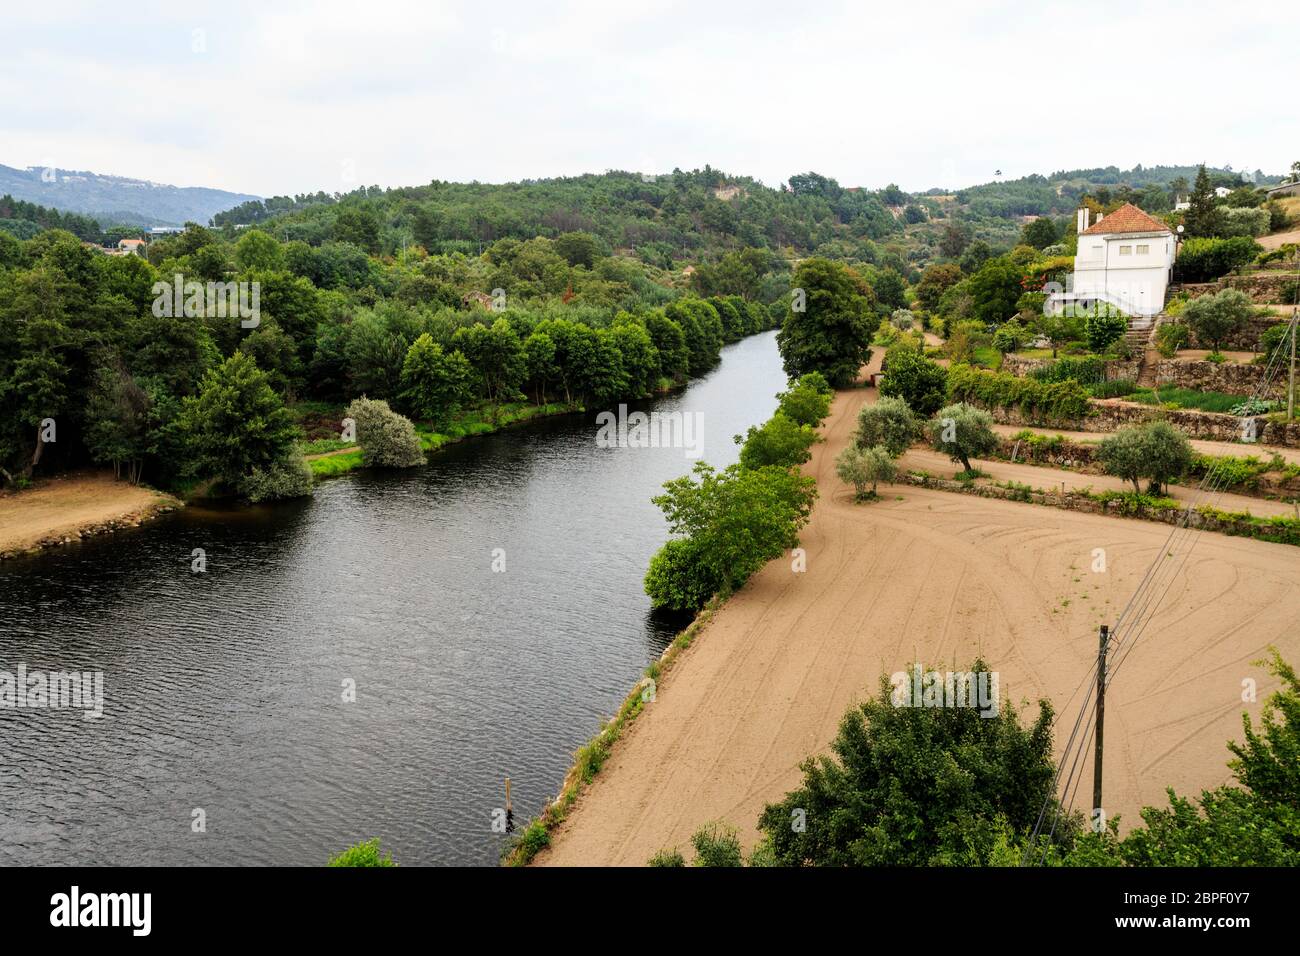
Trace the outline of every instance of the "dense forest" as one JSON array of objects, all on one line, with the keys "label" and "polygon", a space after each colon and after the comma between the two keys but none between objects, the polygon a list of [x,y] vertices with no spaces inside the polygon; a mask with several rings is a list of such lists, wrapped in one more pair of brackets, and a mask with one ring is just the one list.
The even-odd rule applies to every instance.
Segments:
[{"label": "dense forest", "polygon": [[9,482],[89,463],[109,464],[132,479],[170,488],[213,479],[227,491],[265,498],[267,483],[301,489],[301,444],[314,420],[337,432],[346,404],[362,397],[385,402],[381,431],[402,415],[435,429],[462,409],[481,409],[494,423],[503,406],[524,401],[567,408],[639,398],[677,385],[717,364],[721,345],[774,326],[788,288],[788,265],[766,250],[735,250],[695,272],[670,272],[626,256],[610,256],[598,237],[580,232],[489,243],[481,255],[431,254],[416,245],[395,256],[378,256],[348,204],[342,204],[341,229],[316,245],[248,228],[233,239],[201,226],[149,243],[146,256],[105,254],[62,229],[48,229],[25,241],[0,231],[0,469]]}]

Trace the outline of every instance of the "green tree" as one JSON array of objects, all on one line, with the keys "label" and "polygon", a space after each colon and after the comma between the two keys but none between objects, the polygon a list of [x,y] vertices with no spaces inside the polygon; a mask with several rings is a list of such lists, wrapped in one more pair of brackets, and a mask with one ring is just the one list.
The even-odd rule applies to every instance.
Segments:
[{"label": "green tree", "polygon": [[841,388],[852,384],[870,355],[870,343],[881,321],[873,310],[873,295],[866,283],[842,264],[814,257],[801,263],[793,276],[795,295],[777,338],[787,376],[796,377],[812,371],[821,372],[832,385]]},{"label": "green tree", "polygon": [[739,458],[742,468],[755,469],[770,466],[792,467],[808,460],[811,456],[810,448],[818,439],[815,431],[809,426],[797,423],[778,410],[763,426],[751,426],[745,437],[735,436],[736,442],[742,446]]},{"label": "green tree", "polygon": [[1127,320],[1121,312],[1105,302],[1096,301],[1089,311],[1084,323],[1084,331],[1091,350],[1098,353],[1104,352],[1114,343],[1121,339],[1128,327]]},{"label": "green tree", "polygon": [[963,273],[958,265],[950,263],[935,263],[925,269],[915,289],[917,301],[927,311],[935,311],[944,292],[963,279]]},{"label": "green tree", "polygon": [[972,301],[972,317],[987,325],[999,324],[1016,314],[1018,301],[1024,290],[1022,284],[1023,272],[1007,259],[995,259],[987,262],[971,277],[967,285]]},{"label": "green tree", "polygon": [[[878,695],[846,713],[828,756],[810,758],[802,764],[803,782],[783,800],[765,808],[758,825],[769,840],[778,866],[890,866],[991,865],[1019,861],[1013,845],[1027,837],[1045,803],[1055,804],[1051,704],[1041,699],[1033,725],[1022,726],[1009,699],[998,702],[995,716],[971,706],[924,706],[910,690],[911,673],[903,672],[896,691],[883,677]],[[1077,821],[1068,820],[1054,838],[1065,842],[1077,829]],[[986,665],[977,659],[968,671],[988,675]],[[796,816],[806,823],[802,828],[790,826]]]},{"label": "green tree", "polygon": [[1204,165],[1198,171],[1189,201],[1189,207],[1184,214],[1184,225],[1185,233],[1189,238],[1198,237],[1210,238],[1219,235],[1223,225],[1223,214],[1218,204],[1215,192]]},{"label": "green tree", "polygon": [[943,367],[924,357],[916,347],[900,345],[890,349],[883,364],[883,376],[879,388],[881,395],[902,399],[918,416],[931,416],[946,401],[947,373]]},{"label": "green tree", "polygon": [[992,417],[987,411],[964,403],[959,403],[941,408],[930,424],[931,443],[934,449],[947,455],[955,462],[961,462],[966,473],[973,472],[970,458],[988,455],[997,449],[998,439],[992,428]]},{"label": "green tree", "polygon": [[626,394],[635,397],[647,396],[653,392],[658,383],[660,372],[659,354],[647,329],[638,322],[633,321],[614,325],[610,332],[613,343],[620,355],[623,371],[627,378]]},{"label": "green tree", "polygon": [[508,320],[500,317],[490,327],[477,324],[456,330],[452,340],[457,349],[462,352],[476,372],[483,386],[485,394],[492,408],[492,422],[497,422],[500,402],[512,400],[517,396],[527,373],[527,368],[522,343]]},{"label": "green tree", "polygon": [[907,451],[913,443],[922,437],[923,431],[915,413],[903,398],[882,395],[876,402],[864,405],[859,413],[855,445],[860,448],[883,446],[892,458],[899,457]]},{"label": "green tree", "polygon": [[542,406],[548,384],[556,377],[557,371],[555,363],[556,348],[554,340],[545,332],[534,331],[524,341],[523,346],[526,371],[525,386],[531,390],[535,398],[535,404]]},{"label": "green tree", "polygon": [[778,410],[793,422],[803,426],[816,427],[828,414],[833,393],[822,389],[814,379],[816,372],[804,376],[789,389],[777,394]]},{"label": "green tree", "polygon": [[193,461],[200,473],[213,476],[230,489],[237,489],[254,468],[267,468],[283,459],[295,442],[298,432],[291,416],[253,359],[239,351],[206,374],[197,396],[185,399],[180,419],[180,427],[192,451]]},{"label": "green tree", "polygon": [[866,447],[850,444],[845,447],[836,459],[836,473],[841,480],[854,486],[856,499],[860,501],[876,497],[878,481],[893,482],[897,479],[898,467],[889,450],[883,444]]},{"label": "green tree", "polygon": [[1022,228],[1021,242],[1036,249],[1041,250],[1057,242],[1060,237],[1057,228],[1051,219],[1045,216],[1033,219]]},{"label": "green tree", "polygon": [[431,422],[437,427],[445,425],[453,414],[472,399],[474,371],[466,357],[458,351],[445,352],[429,333],[424,333],[411,345],[404,362],[401,377],[401,398],[404,408],[416,417]]},{"label": "green tree", "polygon": [[[721,472],[700,461],[691,474],[668,481],[654,503],[664,511],[672,533],[688,539],[689,545],[669,543],[664,550],[671,549],[672,559],[654,561],[646,579],[646,588],[655,606],[686,608],[683,594],[664,588],[666,579],[680,584],[696,579],[709,582],[717,590],[737,589],[762,565],[797,544],[797,534],[806,522],[816,495],[815,480],[787,467],[747,469],[735,464]],[[656,572],[671,564],[675,572],[671,576]]]},{"label": "green tree", "polygon": [[1225,341],[1245,328],[1254,312],[1254,305],[1249,296],[1237,289],[1224,289],[1214,294],[1200,296],[1188,302],[1182,317],[1200,342],[1207,344],[1217,353]]}]

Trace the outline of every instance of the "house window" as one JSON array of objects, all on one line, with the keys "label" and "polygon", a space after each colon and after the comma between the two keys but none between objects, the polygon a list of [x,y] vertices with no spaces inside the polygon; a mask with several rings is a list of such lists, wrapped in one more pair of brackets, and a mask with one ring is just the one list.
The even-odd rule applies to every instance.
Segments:
[{"label": "house window", "polygon": [[1136,245],[1136,255],[1145,255],[1149,254],[1150,249],[1149,245]]},{"label": "house window", "polygon": [[1119,246],[1119,256],[1128,256],[1132,255],[1132,246],[1124,245]]}]

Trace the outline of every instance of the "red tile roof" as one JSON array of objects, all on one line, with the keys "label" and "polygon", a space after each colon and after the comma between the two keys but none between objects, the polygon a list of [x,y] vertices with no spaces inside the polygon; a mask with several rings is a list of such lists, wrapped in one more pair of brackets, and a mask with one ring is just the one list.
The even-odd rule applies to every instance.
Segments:
[{"label": "red tile roof", "polygon": [[1084,235],[1135,233],[1154,232],[1170,232],[1169,226],[1155,219],[1131,203],[1126,203],[1118,209],[1092,225],[1084,231]]}]

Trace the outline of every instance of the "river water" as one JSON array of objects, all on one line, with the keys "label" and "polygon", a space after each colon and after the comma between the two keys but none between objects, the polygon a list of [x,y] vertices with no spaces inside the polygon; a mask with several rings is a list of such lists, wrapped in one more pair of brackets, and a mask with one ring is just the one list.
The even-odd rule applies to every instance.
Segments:
[{"label": "river water", "polygon": [[[641,583],[649,558],[667,537],[666,523],[650,499],[665,481],[692,468],[683,448],[597,448],[594,412],[536,423],[448,447],[426,467],[400,472],[362,472],[321,483],[313,499],[270,506],[187,509],[144,526],[0,565],[0,671],[102,671],[105,714],[91,720],[72,710],[0,709],[0,864],[320,864],[347,845],[377,835],[401,865],[492,864],[505,838],[492,827],[509,776],[516,822],[523,823],[555,795],[574,751],[597,730],[683,623],[652,614]],[[784,379],[772,332],[725,347],[720,366],[681,393],[637,408],[700,414],[703,459],[720,467],[737,460],[732,436],[769,417]],[[193,549],[205,551],[207,572],[192,573]]]}]

